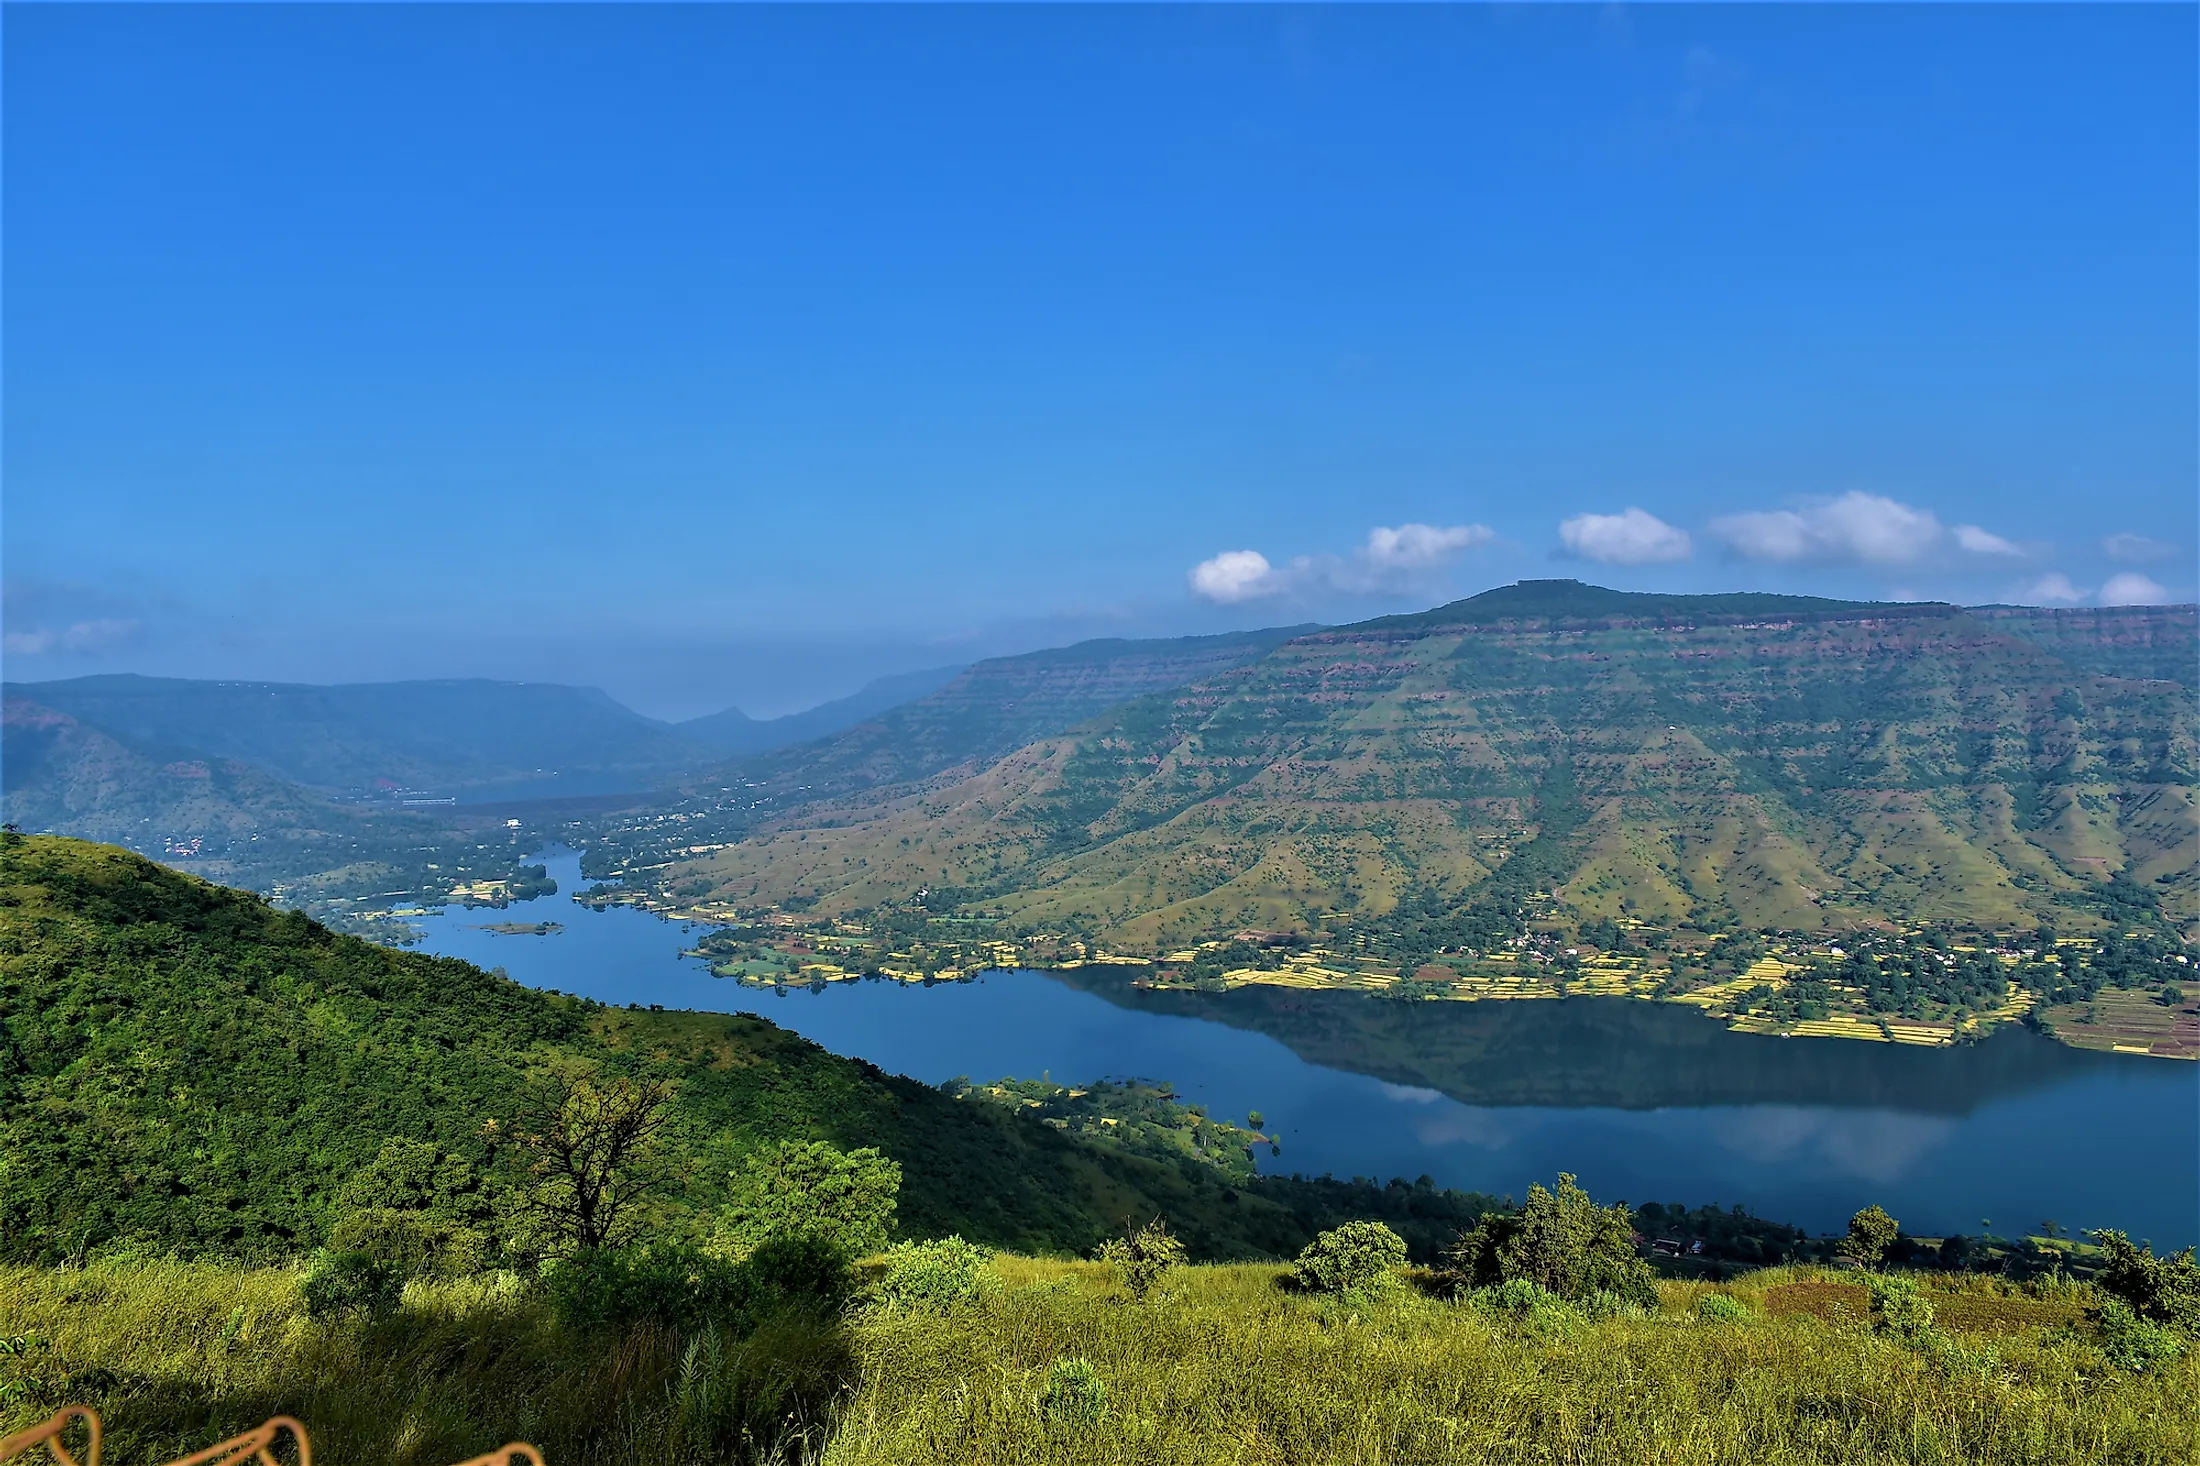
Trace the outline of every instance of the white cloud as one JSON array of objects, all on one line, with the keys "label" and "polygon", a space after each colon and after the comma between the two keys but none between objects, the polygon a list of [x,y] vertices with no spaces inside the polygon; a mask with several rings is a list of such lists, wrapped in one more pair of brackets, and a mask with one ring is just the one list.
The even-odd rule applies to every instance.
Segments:
[{"label": "white cloud", "polygon": [[1914,563],[1936,548],[1946,536],[1946,529],[1931,511],[1917,509],[1879,495],[1854,490],[1831,501],[1798,510],[1754,511],[1713,519],[1710,531],[1745,559],[1783,563],[1819,562],[1894,565]]},{"label": "white cloud", "polygon": [[78,622],[60,630],[42,627],[27,631],[11,631],[0,637],[0,649],[12,654],[33,656],[54,653],[83,655],[100,653],[124,645],[135,638],[140,626],[136,620],[99,619]]},{"label": "white cloud", "polygon": [[2022,552],[2017,545],[1976,525],[1958,525],[1952,530],[1959,548],[1972,553],[2021,557]]},{"label": "white cloud", "polygon": [[2066,574],[2059,572],[2048,572],[2018,587],[2011,598],[2020,604],[2074,604],[2085,599],[2089,593],[2075,587]]},{"label": "white cloud", "polygon": [[1190,582],[1194,593],[1205,599],[1221,604],[1232,604],[1279,593],[1286,588],[1264,555],[1252,550],[1235,550],[1224,552],[1198,564],[1190,573]]},{"label": "white cloud", "polygon": [[1338,593],[1357,595],[1404,592],[1460,552],[1494,541],[1496,532],[1482,524],[1442,527],[1412,523],[1371,529],[1366,543],[1348,556],[1301,556],[1278,568],[1256,550],[1228,550],[1196,565],[1189,574],[1190,587],[1199,597],[1222,605],[1290,594]]},{"label": "white cloud", "polygon": [[1918,564],[1950,546],[1969,553],[2016,557],[2024,553],[2018,545],[1977,525],[1945,526],[1932,511],[1911,506],[1881,495],[1852,490],[1840,497],[1799,509],[1745,512],[1714,519],[1709,529],[1736,554],[1747,559],[1779,563],[1857,564],[1895,566]]},{"label": "white cloud", "polygon": [[2150,605],[2168,603],[2171,598],[2165,587],[2145,575],[2134,572],[2123,572],[2111,577],[2101,588],[2098,598],[2102,606]]},{"label": "white cloud", "polygon": [[1417,569],[1436,565],[1459,551],[1483,544],[1495,539],[1495,532],[1483,524],[1442,527],[1409,523],[1396,528],[1378,527],[1371,530],[1367,544],[1361,553],[1371,566],[1383,568]]},{"label": "white cloud", "polygon": [[1559,528],[1562,541],[1570,553],[1607,564],[1632,565],[1671,563],[1688,559],[1693,551],[1689,534],[1634,506],[1619,514],[1580,513],[1563,521]]},{"label": "white cloud", "polygon": [[2144,563],[2166,558],[2177,553],[2177,546],[2133,533],[2124,532],[2107,536],[2101,542],[2101,548],[2112,559],[2127,563]]}]

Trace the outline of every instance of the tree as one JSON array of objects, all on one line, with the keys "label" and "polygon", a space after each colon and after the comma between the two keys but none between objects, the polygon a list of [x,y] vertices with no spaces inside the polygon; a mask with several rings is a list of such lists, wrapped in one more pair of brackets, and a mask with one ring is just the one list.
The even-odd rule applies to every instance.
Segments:
[{"label": "tree", "polygon": [[670,1081],[660,1078],[598,1077],[564,1072],[541,1083],[532,1110],[515,1122],[513,1140],[531,1159],[532,1182],[522,1202],[539,1224],[552,1252],[589,1251],[616,1246],[631,1238],[638,1204],[671,1178],[657,1153],[657,1142],[669,1120]]},{"label": "tree", "polygon": [[1598,1208],[1571,1174],[1561,1173],[1556,1192],[1534,1184],[1520,1212],[1488,1214],[1450,1250],[1446,1258],[1469,1286],[1487,1287],[1525,1279],[1560,1297],[1576,1300],[1604,1291],[1647,1306],[1655,1301],[1653,1274],[1635,1250],[1632,1219],[1624,1204]]},{"label": "tree", "polygon": [[1850,1221],[1847,1235],[1840,1244],[1841,1253],[1867,1268],[1877,1263],[1899,1236],[1899,1224],[1882,1208],[1874,1203],[1853,1215]]},{"label": "tree", "polygon": [[821,1237],[853,1259],[884,1251],[892,1239],[902,1174],[900,1165],[873,1147],[844,1152],[825,1142],[782,1141],[755,1151],[735,1178],[736,1198],[721,1214],[718,1232],[721,1245],[744,1254],[776,1235]]},{"label": "tree", "polygon": [[2191,1333],[2200,1333],[2200,1267],[2192,1247],[2166,1257],[2156,1257],[2149,1247],[2133,1244],[2124,1233],[2112,1229],[2089,1233],[2106,1254],[2107,1262],[2095,1281],[2103,1290],[2123,1300],[2139,1318]]}]

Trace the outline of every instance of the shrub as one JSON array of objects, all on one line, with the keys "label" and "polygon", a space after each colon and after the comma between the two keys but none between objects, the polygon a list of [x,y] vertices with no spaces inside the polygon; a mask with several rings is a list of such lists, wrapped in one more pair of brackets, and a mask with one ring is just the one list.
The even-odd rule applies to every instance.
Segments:
[{"label": "shrub", "polygon": [[645,1323],[680,1325],[708,1323],[731,1290],[732,1264],[692,1248],[664,1244],[656,1247],[583,1250],[548,1264],[541,1278],[551,1313],[560,1323],[572,1328],[624,1327]]},{"label": "shrub", "polygon": [[2125,1303],[2138,1318],[2190,1333],[2200,1333],[2200,1264],[2196,1264],[2193,1247],[2167,1257],[2155,1257],[2150,1248],[2133,1244],[2121,1231],[2103,1230],[2091,1234],[2107,1255],[2107,1262],[2096,1280],[2100,1287]]},{"label": "shrub", "polygon": [[1468,1288],[1486,1288],[1517,1279],[1527,1279],[1564,1299],[1579,1300],[1603,1290],[1645,1309],[1657,1305],[1653,1272],[1635,1251],[1631,1218],[1625,1206],[1598,1208],[1569,1174],[1561,1174],[1556,1192],[1532,1185],[1526,1205],[1518,1213],[1485,1215],[1473,1231],[1462,1236],[1446,1257]]},{"label": "shrub", "polygon": [[369,1206],[342,1217],[330,1234],[331,1251],[360,1253],[391,1265],[404,1276],[467,1277],[486,1270],[491,1260],[491,1243],[479,1230],[424,1213]]},{"label": "shrub", "polygon": [[1577,1305],[1585,1316],[1592,1319],[1639,1318],[1647,1316],[1649,1310],[1636,1299],[1605,1289],[1597,1289]]},{"label": "shrub", "polygon": [[787,1312],[838,1311],[855,1296],[855,1278],[851,1257],[836,1239],[814,1232],[801,1232],[768,1238],[733,1267],[724,1314],[751,1327],[770,1317]]},{"label": "shrub", "polygon": [[1882,1208],[1875,1204],[1857,1212],[1850,1220],[1847,1235],[1840,1244],[1841,1253],[1867,1268],[1878,1262],[1899,1235],[1899,1224]]},{"label": "shrub", "polygon": [[1301,1251],[1293,1266],[1291,1276],[1298,1287],[1310,1292],[1333,1294],[1374,1292],[1396,1284],[1397,1271],[1406,1261],[1406,1244],[1392,1229],[1380,1222],[1357,1220],[1321,1233]]},{"label": "shrub", "polygon": [[854,1295],[854,1275],[849,1257],[831,1241],[812,1232],[770,1237],[737,1262],[680,1243],[582,1252],[550,1264],[542,1278],[553,1315],[567,1327],[628,1327],[645,1323],[676,1327],[721,1326],[745,1335],[769,1317],[792,1310],[834,1311]]},{"label": "shrub", "polygon": [[2173,1329],[2141,1316],[2120,1298],[2111,1297],[2103,1300],[2091,1314],[2104,1353],[2117,1367],[2136,1373],[2144,1373],[2173,1363],[2184,1354],[2185,1343]]},{"label": "shrub", "polygon": [[819,1459],[840,1409],[854,1389],[859,1370],[850,1342],[835,1320],[796,1311],[765,1319],[748,1338],[731,1342],[720,1328],[708,1324],[688,1338],[668,1386],[673,1418],[689,1458],[720,1461],[809,1462]]},{"label": "shrub", "polygon": [[404,1281],[401,1271],[390,1263],[359,1252],[338,1252],[321,1254],[308,1269],[301,1292],[309,1315],[324,1318],[358,1309],[377,1314],[397,1307]]},{"label": "shrub", "polygon": [[1185,1251],[1181,1241],[1172,1235],[1163,1221],[1157,1218],[1120,1239],[1110,1239],[1097,1250],[1097,1259],[1111,1265],[1121,1282],[1135,1298],[1144,1299],[1166,1273],[1184,1262]]},{"label": "shrub", "polygon": [[889,1266],[877,1289],[880,1301],[888,1306],[943,1315],[979,1300],[993,1283],[986,1250],[955,1235],[937,1241],[901,1244],[891,1252]]},{"label": "shrub", "polygon": [[1476,1290],[1468,1295],[1470,1303],[1485,1312],[1515,1315],[1546,1314],[1566,1314],[1573,1311],[1563,1298],[1529,1279],[1517,1278],[1491,1287]]},{"label": "shrub", "polygon": [[1910,1344],[1922,1343],[1931,1335],[1935,1311],[1912,1279],[1897,1277],[1873,1278],[1869,1285],[1874,1315],[1874,1329]]},{"label": "shrub", "polygon": [[1081,1356],[1057,1358],[1050,1369],[1047,1381],[1040,1398],[1041,1409],[1050,1420],[1071,1425],[1097,1425],[1107,1413],[1107,1387],[1089,1360]]},{"label": "shrub", "polygon": [[736,1198],[721,1214],[718,1230],[720,1244],[736,1254],[761,1244],[769,1236],[816,1232],[853,1259],[885,1250],[894,1227],[901,1173],[900,1165],[871,1147],[845,1153],[824,1142],[789,1142],[766,1146],[750,1156],[743,1171],[736,1176]]},{"label": "shrub", "polygon": [[1698,1302],[1696,1312],[1698,1318],[1707,1322],[1722,1323],[1735,1323],[1746,1322],[1752,1315],[1747,1305],[1731,1295],[1716,1293],[1704,1295]]}]

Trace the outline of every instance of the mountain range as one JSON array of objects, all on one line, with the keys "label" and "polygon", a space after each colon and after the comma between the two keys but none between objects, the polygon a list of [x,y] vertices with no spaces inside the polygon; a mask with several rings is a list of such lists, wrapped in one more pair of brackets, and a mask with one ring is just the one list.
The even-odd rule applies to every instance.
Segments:
[{"label": "mountain range", "polygon": [[110,676],[5,686],[0,784],[8,820],[24,829],[113,841],[207,876],[264,891],[434,896],[455,870],[489,859],[479,826],[502,831],[507,810],[521,816],[521,837],[584,838],[579,797],[665,787],[665,793],[610,801],[657,811],[680,808],[727,786],[743,790],[745,811],[922,778],[1064,730],[1123,700],[1255,659],[1304,627],[1232,635],[1143,641],[1107,640],[880,679],[849,697],[781,718],[753,721],[736,709],[674,725],[647,719],[593,689],[480,680],[325,686]]},{"label": "mountain range", "polygon": [[946,667],[876,680],[850,696],[780,718],[754,720],[736,708],[675,724],[644,717],[597,689],[476,679],[336,685],[330,686],[109,675],[42,683],[6,683],[5,698],[58,712],[150,757],[233,759],[310,790],[356,796],[407,790],[481,798],[559,780],[576,792],[584,782],[640,791],[719,760],[825,736],[939,687],[962,669]]},{"label": "mountain range", "polygon": [[[434,893],[455,869],[511,858],[474,828],[490,815],[497,840],[583,840],[590,870],[678,899],[852,910],[927,898],[1150,951],[1248,928],[1301,931],[1380,921],[1388,912],[1537,897],[1588,918],[1812,930],[1891,920],[2010,926],[2094,920],[2104,891],[2194,924],[2196,619],[2193,606],[2067,610],[1836,601],[1775,595],[1653,596],[1535,580],[1413,615],[1183,639],[1093,642],[883,680],[840,702],[768,722],[730,712],[675,725],[644,718],[595,690],[474,680],[327,687],[123,677],[6,686],[6,816],[20,827],[108,839],[258,889]],[[508,832],[497,802],[592,787],[657,792]],[[356,798],[424,790],[462,801],[426,811]]]},{"label": "mountain range", "polygon": [[[721,848],[678,861],[653,877],[659,888],[741,905],[798,904],[852,911],[931,891],[1024,925],[1087,930],[1146,951],[1251,927],[1280,930],[1381,916],[1409,896],[1461,903],[1508,886],[1549,896],[1581,916],[1819,931],[1884,920],[1958,922],[2000,928],[2085,919],[2111,875],[2188,926],[2196,915],[2194,608],[2066,612],[1842,601],[1775,595],[1651,596],[1561,582],[1525,582],[1429,611],[1289,636],[1260,657],[1119,703],[1078,726],[933,776],[883,758],[862,787],[812,781],[812,799]],[[782,779],[844,765],[816,745],[788,759]],[[857,748],[876,722],[840,736]]]}]

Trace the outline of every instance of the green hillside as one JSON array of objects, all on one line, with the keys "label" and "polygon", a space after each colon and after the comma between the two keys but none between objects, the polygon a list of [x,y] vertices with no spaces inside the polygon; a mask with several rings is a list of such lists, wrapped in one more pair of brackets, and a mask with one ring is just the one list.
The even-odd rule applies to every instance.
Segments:
[{"label": "green hillside", "polygon": [[58,1259],[119,1249],[246,1258],[290,1258],[321,1244],[343,1211],[342,1187],[394,1138],[432,1148],[482,1218],[501,1217],[523,1175],[503,1135],[540,1080],[559,1071],[666,1078],[676,1088],[666,1154],[680,1181],[655,1204],[652,1236],[705,1236],[743,1157],[760,1144],[794,1137],[881,1148],[902,1165],[901,1221],[916,1236],[955,1232],[996,1245],[1080,1253],[1130,1220],[1167,1214],[1201,1256],[1283,1255],[1350,1208],[1388,1216],[1431,1248],[1480,1209],[1475,1198],[1243,1178],[1195,1156],[1150,1156],[1073,1137],[994,1104],[966,1101],[825,1051],[756,1017],[624,1011],[537,992],[455,960],[390,951],[108,846],[10,834],[0,837],[0,1259]]},{"label": "green hillside", "polygon": [[1130,949],[1158,950],[1232,931],[1378,921],[1404,898],[1451,903],[1547,895],[1574,918],[1833,931],[1888,921],[2097,930],[2107,877],[2188,925],[2200,912],[2195,883],[2195,698],[2182,684],[2102,675],[1955,606],[1832,602],[1799,597],[1631,595],[1564,582],[1526,582],[1436,610],[1300,635],[1253,662],[1123,704],[1062,735],[1034,741],[963,777],[795,815],[656,877],[658,890],[741,905],[794,902],[832,911],[892,904],[928,887],[1021,925],[1088,930]]}]

